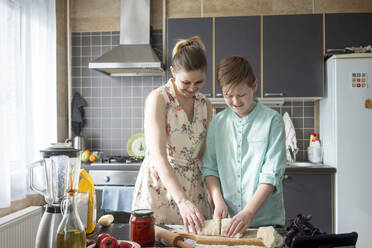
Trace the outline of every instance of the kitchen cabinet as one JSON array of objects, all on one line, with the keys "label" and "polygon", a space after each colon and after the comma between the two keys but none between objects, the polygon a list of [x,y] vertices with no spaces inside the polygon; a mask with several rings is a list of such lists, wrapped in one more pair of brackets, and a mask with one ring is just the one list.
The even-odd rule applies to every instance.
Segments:
[{"label": "kitchen cabinet", "polygon": [[305,15],[283,15],[263,16],[263,97],[323,97],[323,19],[321,14],[307,14]]},{"label": "kitchen cabinet", "polygon": [[312,215],[311,223],[323,232],[332,233],[333,231],[333,206],[334,174],[329,172],[295,172],[286,172],[283,181],[283,186],[284,202],[286,213],[286,226],[289,226],[289,218],[295,218],[297,214]]},{"label": "kitchen cabinet", "polygon": [[168,20],[167,53],[168,69],[172,62],[172,51],[174,46],[179,39],[186,39],[196,35],[200,37],[203,42],[205,46],[205,51],[208,63],[205,83],[200,92],[204,94],[209,97],[213,96],[213,35],[213,18],[169,18]]},{"label": "kitchen cabinet", "polygon": [[339,13],[335,14],[325,14],[325,45],[326,49],[342,49],[346,47],[353,47],[366,46],[371,45],[372,37],[372,26],[370,25],[372,22],[372,13]]},{"label": "kitchen cabinet", "polygon": [[261,20],[260,16],[244,16],[240,17],[215,17],[215,66],[216,70],[215,79],[215,97],[223,97],[218,86],[217,75],[217,67],[221,59],[236,55],[244,57],[249,61],[258,82],[258,87],[254,97],[259,97],[261,89],[261,52],[260,48]]}]

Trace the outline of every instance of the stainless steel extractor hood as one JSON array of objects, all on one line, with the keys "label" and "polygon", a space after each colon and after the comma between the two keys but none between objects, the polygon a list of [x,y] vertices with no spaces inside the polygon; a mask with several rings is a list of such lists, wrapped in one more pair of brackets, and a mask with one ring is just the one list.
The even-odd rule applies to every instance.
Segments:
[{"label": "stainless steel extractor hood", "polygon": [[115,47],[111,50],[100,57],[89,63],[89,68],[96,70],[111,76],[154,76],[163,75],[164,71],[164,67],[156,54],[150,44],[150,0],[121,0],[120,5],[120,45]]}]

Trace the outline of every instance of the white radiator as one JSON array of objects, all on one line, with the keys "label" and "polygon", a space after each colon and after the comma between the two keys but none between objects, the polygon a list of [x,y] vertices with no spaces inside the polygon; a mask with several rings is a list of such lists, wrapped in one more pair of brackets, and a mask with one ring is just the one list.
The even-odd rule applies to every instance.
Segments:
[{"label": "white radiator", "polygon": [[40,206],[32,206],[11,214],[4,217],[0,218],[0,248],[34,248],[37,230],[43,213],[43,208]]}]

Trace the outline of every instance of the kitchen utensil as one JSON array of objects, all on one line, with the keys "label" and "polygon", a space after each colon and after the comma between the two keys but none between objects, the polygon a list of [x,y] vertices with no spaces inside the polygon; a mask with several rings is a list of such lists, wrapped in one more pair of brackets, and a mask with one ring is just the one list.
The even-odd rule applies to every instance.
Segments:
[{"label": "kitchen utensil", "polygon": [[75,136],[73,139],[73,147],[78,150],[83,151],[84,151],[86,147],[85,144],[85,138],[81,136]]},{"label": "kitchen utensil", "polygon": [[[57,228],[62,219],[60,204],[64,198],[66,190],[71,189],[76,190],[79,177],[80,163],[80,154],[79,150],[72,148],[70,144],[66,143],[57,143],[46,149],[41,151],[42,158],[40,161],[33,163],[30,169],[30,187],[44,196],[47,206],[40,223],[38,229],[35,243],[35,247],[55,247],[55,240]],[[36,184],[35,179],[37,175],[43,179],[42,185]],[[42,169],[37,171],[36,169]]]},{"label": "kitchen utensil", "polygon": [[191,233],[188,233],[184,231],[176,231],[176,234],[180,236],[182,238],[186,238],[195,240],[197,244],[218,245],[247,245],[264,246],[262,239],[257,238],[257,230],[259,229],[247,229],[247,230],[242,238],[233,238],[217,236],[207,236],[199,235]]},{"label": "kitchen utensil", "polygon": [[171,246],[179,247],[184,248],[192,248],[193,246],[183,241],[183,237],[177,233],[172,232],[160,227],[155,225],[155,240],[164,244],[164,245]]},{"label": "kitchen utensil", "polygon": [[134,134],[129,140],[127,146],[127,150],[129,155],[133,157],[142,158],[145,156],[146,148],[145,142],[145,138],[143,134],[141,133],[136,133],[138,134]]}]

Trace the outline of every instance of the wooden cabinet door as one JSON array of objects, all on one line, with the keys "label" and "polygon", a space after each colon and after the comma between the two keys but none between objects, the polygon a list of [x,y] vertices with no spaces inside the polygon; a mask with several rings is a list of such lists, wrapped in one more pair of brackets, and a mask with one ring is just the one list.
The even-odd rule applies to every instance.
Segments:
[{"label": "wooden cabinet door", "polygon": [[168,23],[167,54],[168,67],[167,69],[170,74],[169,67],[172,62],[172,51],[174,46],[179,39],[185,39],[189,38],[193,36],[199,36],[203,42],[205,46],[206,50],[205,49],[208,64],[205,83],[203,88],[199,91],[209,97],[212,97],[213,85],[213,70],[213,22],[212,18],[169,18]]},{"label": "wooden cabinet door", "polygon": [[289,226],[289,218],[295,218],[297,214],[312,215],[311,223],[323,232],[332,233],[332,229],[333,213],[332,209],[333,185],[333,174],[329,173],[320,173],[316,174],[306,173],[286,173],[283,182],[283,187],[284,201],[286,216],[286,226]]},{"label": "wooden cabinet door", "polygon": [[216,70],[215,79],[215,97],[222,97],[222,93],[218,87],[217,76],[217,67],[221,59],[236,55],[244,57],[249,61],[258,82],[258,87],[254,97],[260,97],[261,87],[261,71],[260,46],[261,48],[260,39],[260,16],[246,16],[242,17],[215,17],[215,66]]},{"label": "wooden cabinet door", "polygon": [[295,15],[263,16],[263,97],[323,97],[323,20],[321,14],[308,14],[304,15]]},{"label": "wooden cabinet door", "polygon": [[366,46],[371,45],[372,41],[372,13],[344,13],[340,14],[325,14],[325,43],[326,49],[342,49],[346,47],[353,47]]}]

